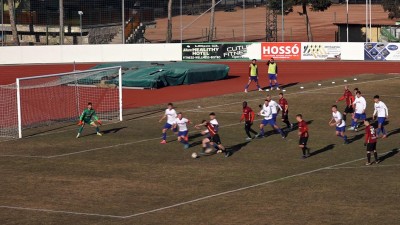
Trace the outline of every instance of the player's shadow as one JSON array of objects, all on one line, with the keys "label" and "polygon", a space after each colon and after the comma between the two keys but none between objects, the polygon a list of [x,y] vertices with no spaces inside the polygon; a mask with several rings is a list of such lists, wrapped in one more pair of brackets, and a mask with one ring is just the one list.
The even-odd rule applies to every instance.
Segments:
[{"label": "player's shadow", "polygon": [[251,142],[249,141],[245,141],[247,142],[243,142],[232,146],[227,147],[226,150],[232,153],[230,154],[233,155],[237,152],[239,151],[248,144]]},{"label": "player's shadow", "polygon": [[390,158],[396,155],[397,153],[398,155],[399,149],[394,149],[384,155],[379,157],[379,160],[382,162],[389,158]]},{"label": "player's shadow", "polygon": [[[280,86],[280,89],[283,89],[294,86],[298,84],[298,82],[294,82],[296,83],[291,83],[283,85]],[[268,85],[261,88],[264,89],[270,88],[270,86]]]},{"label": "player's shadow", "polygon": [[399,128],[389,131],[387,137],[389,137],[396,134],[400,133],[400,128]]},{"label": "player's shadow", "polygon": [[350,139],[348,139],[349,143],[351,143],[361,139],[364,135],[365,134],[359,133],[361,134],[357,134]]},{"label": "player's shadow", "polygon": [[322,148],[311,152],[310,155],[310,156],[314,156],[325,152],[331,150],[335,147],[335,144],[330,144]]},{"label": "player's shadow", "polygon": [[104,130],[101,132],[104,134],[116,133],[123,129],[127,128],[126,125],[125,127],[121,127],[115,128]]},{"label": "player's shadow", "polygon": [[[197,133],[189,136],[189,140],[195,139],[203,136],[201,133]],[[197,140],[199,141],[195,141],[191,143],[190,142],[190,147],[194,147],[202,144],[202,140]]]}]

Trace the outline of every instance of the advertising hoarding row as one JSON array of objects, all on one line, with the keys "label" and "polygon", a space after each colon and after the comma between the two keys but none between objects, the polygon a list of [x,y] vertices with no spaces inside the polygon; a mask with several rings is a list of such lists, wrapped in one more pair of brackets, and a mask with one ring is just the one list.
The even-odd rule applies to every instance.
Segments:
[{"label": "advertising hoarding row", "polygon": [[256,59],[267,60],[273,57],[278,60],[345,60],[390,61],[400,61],[400,43],[351,43],[329,42],[270,42],[244,43],[209,43],[187,44],[182,44],[182,60],[247,60]]}]

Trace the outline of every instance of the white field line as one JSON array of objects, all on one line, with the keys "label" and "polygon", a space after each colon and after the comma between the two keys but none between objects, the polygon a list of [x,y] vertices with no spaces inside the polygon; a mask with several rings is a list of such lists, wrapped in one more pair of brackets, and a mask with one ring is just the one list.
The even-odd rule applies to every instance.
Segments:
[{"label": "white field line", "polygon": [[54,210],[36,208],[22,207],[14,206],[0,205],[0,208],[20,210],[33,211],[51,213],[67,214],[74,215],[92,216],[99,217],[106,217],[113,218],[126,219],[157,212],[185,205],[210,199],[221,196],[243,191],[251,189],[280,181],[302,176],[317,172],[324,170],[328,170],[334,167],[340,166],[359,161],[365,159],[365,157],[345,162],[308,171],[291,175],[286,176],[276,179],[267,181],[252,185],[247,186],[240,188],[218,193],[210,195],[179,203],[168,206],[155,209],[143,212],[133,214],[125,216],[111,215],[106,214],[90,213],[74,212],[70,211]]},{"label": "white field line", "polygon": [[348,169],[358,169],[373,168],[377,168],[394,167],[399,167],[400,165],[400,164],[395,164],[383,165],[379,164],[377,165],[363,166],[347,167],[341,167],[327,168],[330,170]]},{"label": "white field line", "polygon": [[[76,154],[93,151],[110,148],[116,147],[120,146],[133,144],[146,141],[151,141],[156,139],[158,138],[151,138],[133,142],[129,142],[121,144],[102,147],[80,151],[77,152],[51,156],[42,156],[42,158],[50,158],[64,156]],[[333,85],[335,86],[324,87],[322,88],[305,91],[296,92],[292,93],[285,94],[286,96],[289,95],[293,95],[315,91],[339,87],[344,86],[342,85]],[[243,102],[231,102],[233,103],[229,103],[200,108],[203,110],[203,109],[207,109],[219,107],[242,103]],[[398,77],[390,77],[392,78],[388,78],[379,80],[373,80],[354,83],[351,84],[360,84],[373,82],[384,81],[395,79],[398,79]],[[26,157],[30,158],[30,156],[10,155],[4,156],[0,155],[0,157]],[[195,112],[200,109],[193,109],[191,110],[186,110],[186,112]],[[258,99],[253,99],[247,101],[258,101],[263,99],[265,98],[262,98]],[[157,116],[152,116],[150,117],[145,117],[141,119],[143,119],[152,118]],[[32,158],[40,158],[40,156],[32,156]],[[48,135],[52,134],[53,133],[48,133]],[[31,136],[34,137],[36,136]]]},{"label": "white field line", "polygon": [[[344,94],[342,93],[335,93],[331,92],[329,93],[323,92],[319,92],[316,91],[311,93],[312,94],[316,94],[331,95],[336,95],[340,96]],[[379,94],[380,97],[385,97],[396,98],[400,98],[400,96],[392,95],[383,95]],[[375,94],[364,94],[363,92],[362,96],[375,96]],[[306,94],[308,93],[303,93]]]},{"label": "white field line", "polygon": [[69,214],[74,215],[93,216],[100,217],[117,218],[121,219],[125,217],[123,216],[110,215],[104,214],[90,213],[74,212],[70,211],[54,210],[45,209],[37,208],[22,207],[12,206],[0,205],[0,208],[9,209],[19,210],[32,211],[42,212],[49,213]]}]

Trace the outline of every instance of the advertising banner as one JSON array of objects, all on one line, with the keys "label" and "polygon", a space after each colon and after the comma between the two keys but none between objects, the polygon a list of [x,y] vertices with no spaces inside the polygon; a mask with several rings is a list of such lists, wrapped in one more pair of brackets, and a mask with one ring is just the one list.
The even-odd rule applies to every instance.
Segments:
[{"label": "advertising banner", "polygon": [[289,43],[281,42],[265,42],[261,44],[261,59],[264,60],[268,60],[272,57],[279,60],[301,60],[301,43],[299,42],[287,42]]},{"label": "advertising banner", "polygon": [[388,61],[392,60],[394,61],[396,60],[400,60],[400,43],[365,43],[364,46],[364,60]]},{"label": "advertising banner", "polygon": [[341,58],[341,44],[339,43],[319,43],[306,42],[302,43],[302,48],[301,59],[304,60],[340,60]]},{"label": "advertising banner", "polygon": [[186,44],[182,44],[182,60],[247,60],[251,59],[251,55],[248,52],[252,45],[257,45],[257,43],[208,43],[188,44],[184,43]]}]

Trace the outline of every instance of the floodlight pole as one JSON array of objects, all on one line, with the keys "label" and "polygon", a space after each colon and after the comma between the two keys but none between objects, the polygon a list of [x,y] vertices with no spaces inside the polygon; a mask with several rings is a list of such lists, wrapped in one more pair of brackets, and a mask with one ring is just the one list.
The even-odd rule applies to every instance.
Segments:
[{"label": "floodlight pole", "polygon": [[63,0],[59,0],[59,24],[60,28],[58,29],[60,29],[59,33],[60,39],[60,45],[63,45],[64,43],[64,13]]},{"label": "floodlight pole", "polygon": [[182,44],[183,40],[183,28],[182,13],[182,9],[183,3],[182,5],[182,0],[180,0],[180,40]]},{"label": "floodlight pole", "polygon": [[281,9],[282,23],[281,21],[282,25],[282,42],[284,42],[284,11],[283,0],[281,0]]},{"label": "floodlight pole", "polygon": [[246,19],[245,6],[246,8],[245,0],[243,0],[243,42],[247,41],[246,40],[246,25],[245,23]]},{"label": "floodlight pole", "polygon": [[368,42],[368,0],[366,0],[366,12],[365,10],[366,18],[366,23],[365,30],[366,42]]},{"label": "floodlight pole", "polygon": [[78,11],[78,12],[80,19],[80,35],[81,39],[80,37],[81,41],[81,46],[83,44],[83,40],[82,25],[82,19],[83,11]]},{"label": "floodlight pole", "polygon": [[126,1],[122,0],[122,14],[121,12],[122,16],[122,44],[125,44],[125,2]]},{"label": "floodlight pole", "polygon": [[4,12],[4,4],[3,0],[1,0],[1,25],[2,41],[2,46],[4,46],[4,14],[3,16]]},{"label": "floodlight pole", "polygon": [[346,41],[349,42],[349,0],[346,0],[346,25],[347,25],[346,29],[346,33],[347,37]]}]

